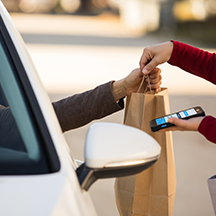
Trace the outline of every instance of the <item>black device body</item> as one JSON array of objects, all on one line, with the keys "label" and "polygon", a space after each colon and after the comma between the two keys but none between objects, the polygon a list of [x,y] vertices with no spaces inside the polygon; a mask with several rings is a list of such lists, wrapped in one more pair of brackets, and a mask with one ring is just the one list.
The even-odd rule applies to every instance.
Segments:
[{"label": "black device body", "polygon": [[172,117],[175,117],[181,119],[189,119],[195,117],[201,116],[205,116],[205,113],[201,107],[197,106],[195,107],[194,107],[184,110],[174,113],[164,116],[154,119],[149,122],[151,130],[154,132],[164,128],[170,127],[175,125],[173,124],[168,122],[168,119]]}]

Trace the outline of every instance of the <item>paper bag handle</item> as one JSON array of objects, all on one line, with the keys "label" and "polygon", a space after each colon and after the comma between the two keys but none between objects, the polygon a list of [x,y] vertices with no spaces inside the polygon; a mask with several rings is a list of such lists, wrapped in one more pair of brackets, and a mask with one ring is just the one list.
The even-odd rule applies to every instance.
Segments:
[{"label": "paper bag handle", "polygon": [[146,92],[149,85],[151,95],[152,93],[152,92],[151,88],[149,75],[144,75],[141,82],[139,87],[137,93],[139,93],[145,79],[146,77],[148,81],[148,85],[146,85],[146,87],[144,91],[144,95]]}]

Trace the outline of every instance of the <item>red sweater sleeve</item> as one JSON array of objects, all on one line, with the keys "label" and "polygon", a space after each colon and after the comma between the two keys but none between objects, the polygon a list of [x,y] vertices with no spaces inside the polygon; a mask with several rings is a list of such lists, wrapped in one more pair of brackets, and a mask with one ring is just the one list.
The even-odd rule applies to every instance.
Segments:
[{"label": "red sweater sleeve", "polygon": [[[192,74],[196,75],[205,79],[213,83],[214,84],[216,84],[216,55],[199,49],[183,43],[175,41],[171,41],[175,44],[174,45],[173,51],[170,59],[168,62],[169,64],[180,67],[182,69]],[[215,136],[216,128],[216,120],[214,117],[210,116],[206,116],[202,121],[199,126],[198,131],[202,134],[210,141],[214,143],[216,143],[216,134]]]},{"label": "red sweater sleeve", "polygon": [[216,143],[216,138],[215,134],[216,128],[216,119],[214,117],[210,116],[206,116],[201,122],[199,126],[198,131],[202,134],[210,141],[214,143]]},{"label": "red sweater sleeve", "polygon": [[216,84],[216,54],[214,53],[210,53],[186,44],[180,42],[174,41],[172,41],[174,45],[173,51],[170,59],[168,62],[169,64],[180,67],[182,69],[192,74],[196,75],[205,79],[213,83],[214,84]]}]

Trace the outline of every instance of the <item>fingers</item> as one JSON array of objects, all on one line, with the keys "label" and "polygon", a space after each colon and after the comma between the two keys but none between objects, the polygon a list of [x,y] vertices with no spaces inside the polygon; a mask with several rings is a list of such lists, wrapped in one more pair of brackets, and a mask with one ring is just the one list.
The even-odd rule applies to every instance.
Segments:
[{"label": "fingers", "polygon": [[[139,65],[140,63],[140,69],[143,70],[147,63],[151,61],[153,57],[151,53],[151,49],[149,48],[145,48],[143,51],[143,53],[140,60]],[[148,74],[147,72],[146,74]]]},{"label": "fingers", "polygon": [[175,126],[167,128],[167,129],[160,130],[161,132],[166,131],[174,131],[178,130],[183,131],[198,131],[199,126],[204,117],[197,117],[189,119],[185,120],[176,118],[169,118],[168,121],[169,122],[175,125]]},{"label": "fingers", "polygon": [[155,69],[155,67],[159,65],[159,62],[157,61],[157,57],[155,56],[153,47],[152,46],[145,48],[143,51],[143,53],[140,60],[139,65],[140,63],[140,68],[145,75],[149,74],[151,71]]},{"label": "fingers", "polygon": [[156,92],[160,92],[161,91],[161,87],[160,87],[162,83],[160,80],[159,82],[156,82],[158,83],[148,85],[148,88],[150,88],[156,91]]},{"label": "fingers", "polygon": [[[161,69],[157,68],[153,70],[149,75],[150,83],[153,84],[158,83],[162,78],[161,73]],[[148,78],[144,79],[147,80],[147,79]]]},{"label": "fingers", "polygon": [[171,118],[167,121],[173,124],[175,124],[175,127],[172,129],[176,130],[180,130],[182,131],[184,130],[188,130],[190,127],[188,120],[184,120],[176,118]]},{"label": "fingers", "polygon": [[147,47],[143,50],[143,53],[140,59],[139,65],[140,63],[140,68],[144,74],[148,74],[157,66],[169,60],[171,56],[173,48],[173,43],[172,42],[168,42],[164,43]]},{"label": "fingers", "polygon": [[151,63],[146,64],[142,70],[142,71],[145,75],[149,74],[152,70],[154,70],[157,65],[158,67],[158,64],[156,60],[156,58],[154,58],[149,62]]},{"label": "fingers", "polygon": [[179,130],[179,128],[178,130],[176,126],[171,126],[173,127],[163,128],[165,129],[161,129],[157,132],[163,132],[170,131],[174,131]]},{"label": "fingers", "polygon": [[[155,90],[157,92],[159,92],[161,90],[160,86],[162,82],[161,83],[162,77],[160,74],[161,74],[161,69],[157,68],[155,68],[149,75],[150,83],[150,87],[149,85],[148,87]],[[146,82],[148,83],[148,78],[146,78],[145,81]]]},{"label": "fingers", "polygon": [[188,120],[184,120],[176,118],[171,118],[167,121],[173,124],[175,124],[175,126],[173,126],[159,130],[160,132],[173,131],[183,131],[190,130],[188,124]]}]

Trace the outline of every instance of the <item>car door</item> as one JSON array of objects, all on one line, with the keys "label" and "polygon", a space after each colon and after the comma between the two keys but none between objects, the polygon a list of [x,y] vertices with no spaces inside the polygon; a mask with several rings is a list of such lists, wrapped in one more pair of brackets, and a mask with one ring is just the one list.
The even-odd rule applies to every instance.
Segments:
[{"label": "car door", "polygon": [[96,213],[89,194],[81,188],[75,171],[76,165],[72,156],[70,157],[67,151],[67,144],[63,136],[55,114],[49,99],[42,85],[23,41],[2,3],[0,3],[0,195],[0,201],[1,203],[0,214],[5,216],[18,215],[26,216],[69,215],[75,216],[96,215]]}]

